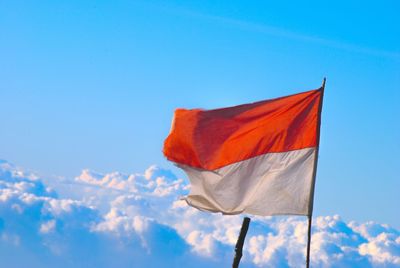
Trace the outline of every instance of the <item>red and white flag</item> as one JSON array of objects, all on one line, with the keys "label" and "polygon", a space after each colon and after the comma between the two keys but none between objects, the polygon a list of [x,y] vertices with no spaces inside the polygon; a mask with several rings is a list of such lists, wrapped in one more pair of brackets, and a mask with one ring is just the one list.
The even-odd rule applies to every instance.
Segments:
[{"label": "red and white flag", "polygon": [[191,192],[185,199],[189,205],[202,210],[227,214],[245,213],[264,216],[273,215],[310,215],[312,211],[313,196],[319,138],[319,132],[323,87],[318,89],[289,96],[226,108],[212,110],[192,109],[176,109],[171,130],[164,144],[164,154],[169,160],[174,162],[187,173],[191,183]]}]

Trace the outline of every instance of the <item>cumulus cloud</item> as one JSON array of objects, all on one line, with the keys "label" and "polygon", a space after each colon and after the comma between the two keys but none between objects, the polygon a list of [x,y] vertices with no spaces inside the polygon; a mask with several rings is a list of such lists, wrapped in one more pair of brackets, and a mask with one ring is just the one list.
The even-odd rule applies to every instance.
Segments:
[{"label": "cumulus cloud", "polygon": [[[242,216],[226,216],[201,212],[189,206],[179,198],[189,192],[187,181],[176,177],[171,171],[153,165],[141,174],[124,174],[117,172],[102,174],[89,170],[84,170],[74,179],[63,180],[40,178],[5,161],[0,161],[0,258],[7,267],[101,267],[198,267],[230,267],[234,247],[242,220]],[[337,216],[316,217],[313,222],[312,253],[312,267],[400,267],[400,232],[388,225],[371,222],[346,222]],[[307,232],[306,220],[302,217],[253,217],[246,240],[241,267],[302,267],[304,263]]]}]

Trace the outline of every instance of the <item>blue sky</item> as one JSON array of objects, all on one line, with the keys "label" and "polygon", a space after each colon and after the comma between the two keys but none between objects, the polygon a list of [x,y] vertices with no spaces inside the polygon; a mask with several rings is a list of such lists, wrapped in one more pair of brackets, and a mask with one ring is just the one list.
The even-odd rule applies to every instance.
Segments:
[{"label": "blue sky", "polygon": [[400,148],[400,74],[400,19],[398,15],[400,5],[397,1],[365,2],[336,1],[331,3],[317,1],[268,3],[264,1],[59,1],[2,1],[0,6],[0,112],[3,118],[0,134],[0,157],[46,176],[76,177],[85,167],[102,172],[120,171],[127,173],[142,172],[153,163],[171,169],[180,176],[185,176],[165,160],[161,153],[162,143],[168,133],[173,111],[177,107],[213,108],[233,105],[290,94],[319,87],[323,77],[327,77],[322,123],[320,156],[315,199],[315,215],[340,214],[345,220],[376,221],[400,227],[400,218],[398,211],[400,183],[397,152]]}]

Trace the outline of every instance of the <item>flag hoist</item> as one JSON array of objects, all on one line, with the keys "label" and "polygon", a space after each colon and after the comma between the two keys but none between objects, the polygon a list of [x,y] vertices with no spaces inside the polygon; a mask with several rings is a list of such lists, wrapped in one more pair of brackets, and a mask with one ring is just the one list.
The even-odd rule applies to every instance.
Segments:
[{"label": "flag hoist", "polygon": [[[279,98],[231,107],[211,110],[193,109],[176,109],[174,116],[171,131],[164,144],[164,154],[167,158],[185,171],[191,183],[190,194],[184,198],[189,205],[200,210],[230,215],[243,213],[262,216],[281,215],[303,215],[308,217],[308,236],[306,264],[309,268],[310,257],[311,225],[313,206],[313,200],[318,157],[322,104],[325,85],[325,78],[322,86],[318,89]],[[250,219],[245,217],[239,237],[233,267],[238,267],[245,237]]]}]

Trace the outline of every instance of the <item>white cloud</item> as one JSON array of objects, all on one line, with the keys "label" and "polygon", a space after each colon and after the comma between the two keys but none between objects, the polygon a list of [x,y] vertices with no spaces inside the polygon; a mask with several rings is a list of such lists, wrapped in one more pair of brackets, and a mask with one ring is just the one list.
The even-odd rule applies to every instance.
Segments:
[{"label": "white cloud", "polygon": [[53,232],[55,229],[56,225],[56,221],[53,219],[54,220],[50,220],[46,222],[43,222],[40,227],[40,233],[46,234],[47,233]]},{"label": "white cloud", "polygon": [[[41,179],[14,166],[5,161],[0,161],[0,257],[7,267],[126,267],[138,266],[157,267],[226,267],[231,265],[235,244],[242,220],[242,216],[226,216],[201,212],[188,206],[178,198],[188,192],[188,184],[167,170],[152,166],[142,174],[124,174],[116,172],[103,175],[86,169],[73,180]],[[312,251],[312,267],[400,267],[400,231],[385,225],[372,222],[360,223],[352,222],[346,223],[338,216],[316,217],[313,222]],[[304,263],[307,231],[306,219],[300,217],[253,217],[246,240],[241,267],[299,267]],[[43,181],[55,188],[57,192],[45,185]]]}]

